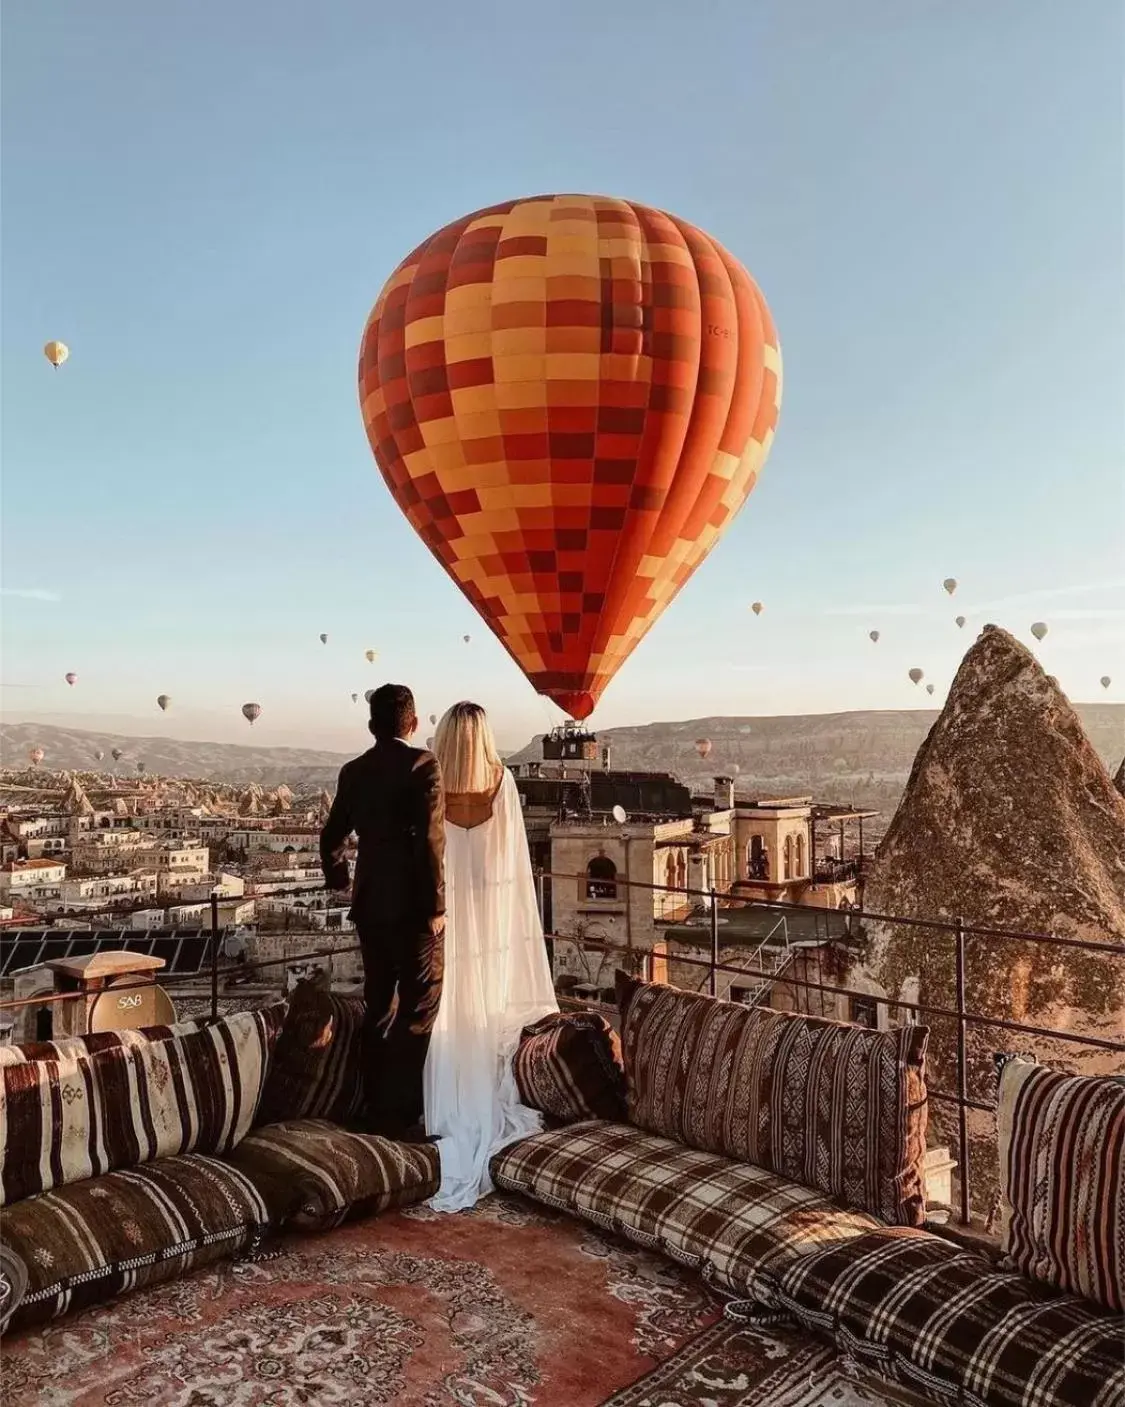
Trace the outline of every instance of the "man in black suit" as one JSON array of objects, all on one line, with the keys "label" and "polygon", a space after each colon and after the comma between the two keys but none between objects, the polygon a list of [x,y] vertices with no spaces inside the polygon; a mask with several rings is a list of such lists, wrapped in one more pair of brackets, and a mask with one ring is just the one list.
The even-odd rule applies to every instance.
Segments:
[{"label": "man in black suit", "polygon": [[365,1128],[391,1137],[416,1139],[422,1136],[424,1066],[442,990],[445,898],[444,879],[444,798],[439,763],[430,752],[409,745],[418,725],[413,694],[403,685],[386,684],[371,694],[369,727],[376,745],[341,769],[335,798],[319,843],[327,888],[337,890],[348,888],[346,849],[351,832],[359,838],[350,916],[358,929],[365,975]]}]

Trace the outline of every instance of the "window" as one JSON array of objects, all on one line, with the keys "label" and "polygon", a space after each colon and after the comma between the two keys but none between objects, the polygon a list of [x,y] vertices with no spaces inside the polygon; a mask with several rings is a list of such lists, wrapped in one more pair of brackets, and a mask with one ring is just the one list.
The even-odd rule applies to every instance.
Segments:
[{"label": "window", "polygon": [[796,862],[795,877],[801,877],[806,874],[805,859],[805,838],[803,834],[796,835]]},{"label": "window", "polygon": [[753,834],[750,839],[747,860],[747,876],[752,879],[769,880],[769,858],[763,835],[759,834]]},{"label": "window", "polygon": [[605,856],[596,856],[587,864],[586,898],[597,900],[612,900],[617,898],[617,872],[613,861]]},{"label": "window", "polygon": [[788,880],[793,877],[793,838],[791,834],[787,834],[785,838],[783,852],[783,879]]},{"label": "window", "polygon": [[873,1030],[878,1028],[878,1001],[875,997],[851,996],[852,1022]]}]

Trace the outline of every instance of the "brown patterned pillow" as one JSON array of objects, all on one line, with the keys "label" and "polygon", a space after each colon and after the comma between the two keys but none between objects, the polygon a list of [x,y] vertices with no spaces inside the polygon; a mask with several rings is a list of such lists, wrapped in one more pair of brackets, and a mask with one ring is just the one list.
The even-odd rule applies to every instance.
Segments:
[{"label": "brown patterned pillow", "polygon": [[363,1099],[363,1025],[366,1008],[362,996],[336,994],[318,989],[312,982],[302,982],[294,991],[274,1053],[256,1120],[256,1126],[300,1118],[325,1118],[341,1124],[357,1114]]},{"label": "brown patterned pillow", "polygon": [[197,1030],[219,1018],[197,1017],[174,1024],[88,1033],[53,1041],[25,1042],[9,1046],[0,1046],[0,1066],[46,1060],[57,1060],[76,1055],[94,1055],[104,1050],[135,1046],[174,1038]]},{"label": "brown patterned pillow", "polygon": [[1125,1311],[1125,1081],[1112,1077],[1076,1076],[1057,1072],[1030,1060],[1013,1056],[1001,1066],[997,1114],[1001,1185],[1001,1235],[1007,1266],[1054,1287],[1082,1295],[1118,1313]]},{"label": "brown patterned pillow", "polygon": [[0,1206],[109,1171],[185,1152],[223,1153],[233,1147],[250,1129],[285,1007],[279,1006],[239,1013],[169,1039],[108,1048],[93,1054],[71,1053],[61,1058],[22,1062],[0,1068]]},{"label": "brown patterned pillow", "polygon": [[890,1223],[917,1226],[924,1222],[924,1159],[927,1101],[923,1070],[928,1028],[911,1026],[880,1032],[824,1019],[743,1006],[617,975],[629,1120],[639,1128],[774,1171]]},{"label": "brown patterned pillow", "polygon": [[561,1123],[593,1118],[619,1121],[625,1118],[625,1086],[619,1037],[605,1018],[593,1012],[553,1013],[524,1028],[513,1061],[513,1072],[522,1102]]}]

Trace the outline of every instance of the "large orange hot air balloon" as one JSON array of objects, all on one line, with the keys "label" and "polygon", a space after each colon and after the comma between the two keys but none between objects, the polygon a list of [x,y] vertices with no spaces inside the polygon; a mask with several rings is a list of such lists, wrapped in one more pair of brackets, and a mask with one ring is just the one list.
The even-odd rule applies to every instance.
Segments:
[{"label": "large orange hot air balloon", "polygon": [[386,483],[411,524],[536,688],[576,719],[588,717],[608,682],[703,559],[753,487],[775,432],[782,370],[777,336],[763,297],[741,264],[702,231],[664,212],[606,197],[554,195],[509,202],[462,218],[425,240],[389,278],[369,318],[359,358],[360,399],[368,437]]}]

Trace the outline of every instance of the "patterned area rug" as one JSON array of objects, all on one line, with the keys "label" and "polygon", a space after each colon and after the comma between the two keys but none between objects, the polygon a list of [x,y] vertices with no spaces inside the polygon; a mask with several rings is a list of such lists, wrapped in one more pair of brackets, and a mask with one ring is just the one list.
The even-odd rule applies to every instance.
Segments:
[{"label": "patterned area rug", "polygon": [[491,1198],[469,1213],[442,1217],[421,1207],[359,1222],[325,1235],[286,1237],[273,1259],[236,1265],[229,1263],[4,1340],[0,1361],[0,1401],[27,1407],[260,1407],[329,1407],[392,1403],[408,1407],[594,1407],[690,1343],[719,1317],[720,1307],[696,1276],[573,1220],[507,1196]]},{"label": "patterned area rug", "polygon": [[702,1331],[693,1341],[635,1383],[611,1396],[604,1407],[887,1407],[902,1400],[882,1396],[877,1389],[849,1378],[833,1348],[788,1331],[746,1327],[723,1320]]}]

